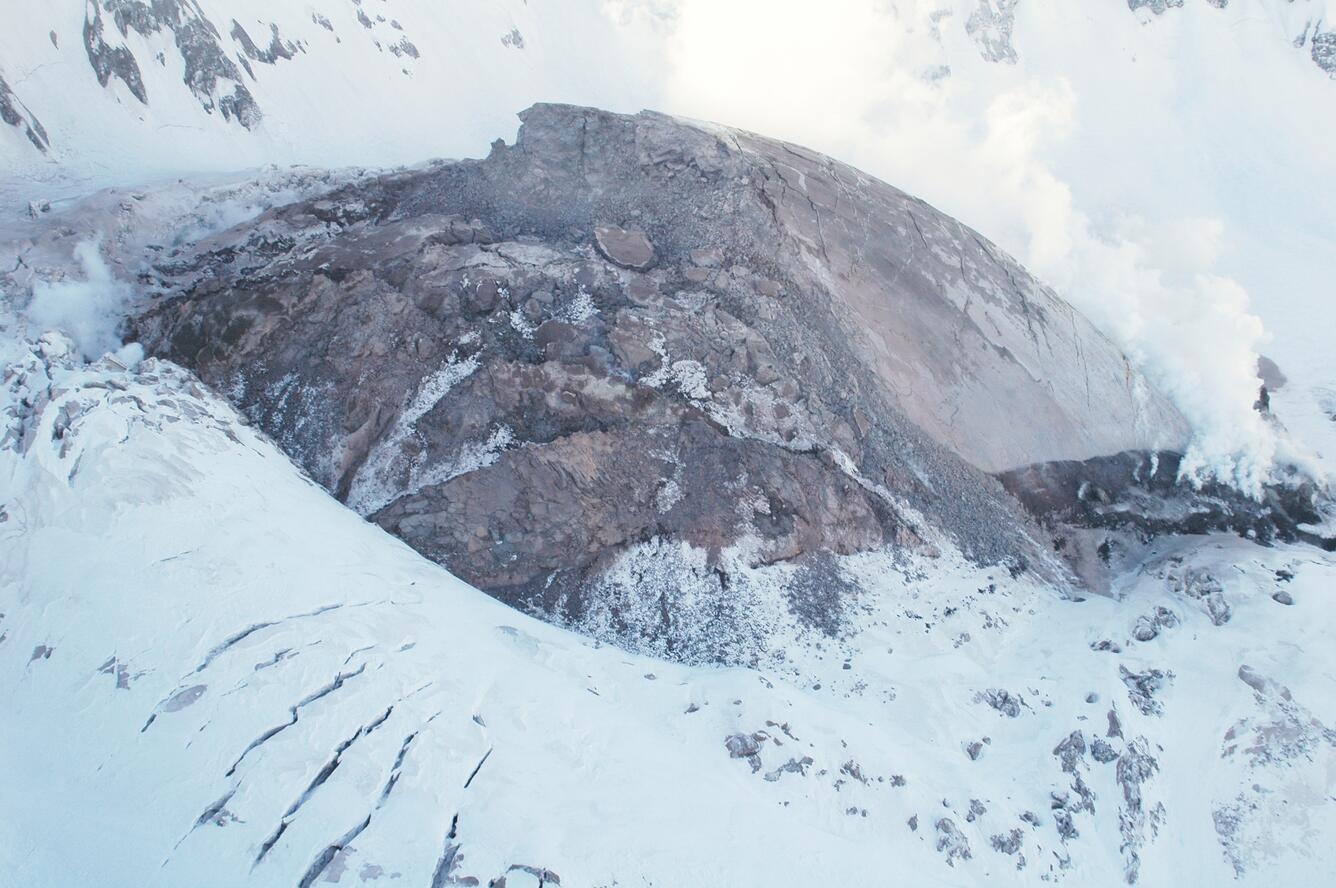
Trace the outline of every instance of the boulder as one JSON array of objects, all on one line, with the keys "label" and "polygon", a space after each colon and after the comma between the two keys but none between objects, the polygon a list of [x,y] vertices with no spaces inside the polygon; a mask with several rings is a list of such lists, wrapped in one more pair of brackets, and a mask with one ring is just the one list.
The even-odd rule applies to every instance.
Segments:
[{"label": "boulder", "polygon": [[646,235],[641,231],[624,229],[610,225],[597,225],[594,229],[595,242],[600,253],[610,261],[622,267],[642,271],[648,269],[654,262],[654,249]]}]

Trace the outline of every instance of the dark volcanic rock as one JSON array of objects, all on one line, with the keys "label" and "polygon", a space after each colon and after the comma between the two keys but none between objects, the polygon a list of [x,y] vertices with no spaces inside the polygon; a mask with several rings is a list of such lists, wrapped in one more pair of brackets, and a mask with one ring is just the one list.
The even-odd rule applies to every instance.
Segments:
[{"label": "dark volcanic rock", "polygon": [[[196,2],[177,0],[87,0],[83,36],[88,59],[100,84],[106,88],[113,77],[120,80],[142,104],[150,102],[139,64],[131,48],[123,42],[132,30],[146,39],[169,31],[184,65],[183,81],[208,112],[219,111],[226,120],[235,120],[248,130],[260,122],[262,115],[220,33]],[[295,48],[279,40],[276,29],[269,49],[260,51],[237,24],[232,35],[250,57],[264,61],[268,52],[289,59]],[[108,29],[104,13],[111,19],[120,37]]]},{"label": "dark volcanic rock", "polygon": [[1024,699],[1018,695],[1014,695],[1004,689],[990,689],[982,693],[981,698],[990,706],[999,712],[1010,718],[1018,717],[1024,704]]},{"label": "dark volcanic rock", "polygon": [[1310,52],[1313,62],[1331,77],[1336,80],[1336,31],[1325,31],[1317,30],[1311,40]]},{"label": "dark volcanic rock", "polygon": [[0,121],[21,130],[27,138],[39,151],[46,152],[50,146],[49,139],[42,124],[13,92],[2,76],[0,76]]},{"label": "dark volcanic rock", "polygon": [[250,35],[238,21],[233,18],[230,36],[240,44],[246,57],[264,64],[274,65],[281,59],[292,59],[297,51],[296,44],[281,39],[277,25],[270,25],[270,42],[264,49],[256,45]]},{"label": "dark volcanic rock", "polygon": [[1050,521],[1085,527],[1133,530],[1144,535],[1232,531],[1264,543],[1277,538],[1287,542],[1304,538],[1302,524],[1322,521],[1315,504],[1318,489],[1296,477],[1295,485],[1269,488],[1260,501],[1213,481],[1195,488],[1178,480],[1181,453],[1161,451],[1157,452],[1126,452],[1079,461],[1061,461],[1024,467],[999,474],[1002,483],[1018,497],[1031,512]]},{"label": "dark volcanic rock", "polygon": [[1096,761],[1106,764],[1117,759],[1119,754],[1112,745],[1102,738],[1096,738],[1091,741],[1090,749],[1091,755]]},{"label": "dark volcanic rock", "polygon": [[1321,508],[1328,507],[1323,492],[1296,469],[1291,478],[1265,487],[1259,500],[1214,481],[1197,486],[1179,479],[1180,452],[1123,452],[1079,461],[1055,461],[999,473],[999,480],[1052,532],[1057,550],[1089,588],[1104,592],[1110,579],[1140,554],[1147,542],[1164,535],[1232,532],[1260,543],[1303,541],[1330,550],[1334,542],[1315,533],[1310,526],[1323,524]]},{"label": "dark volcanic rock", "polygon": [[113,77],[119,78],[139,101],[146,104],[148,99],[140,68],[132,51],[122,44],[112,46],[105,40],[105,26],[100,5],[95,1],[87,5],[83,34],[87,56],[100,85],[106,88]]},{"label": "dark volcanic rock", "polygon": [[595,241],[600,252],[608,259],[619,266],[645,272],[652,264],[655,251],[643,232],[607,225],[597,225],[594,230]]},{"label": "dark volcanic rock", "polygon": [[1019,852],[1023,844],[1023,832],[1017,828],[1013,828],[1008,834],[995,834],[991,836],[990,842],[994,850],[1004,854],[1013,855]]},{"label": "dark volcanic rock", "polygon": [[761,770],[760,747],[757,736],[738,733],[726,737],[725,745],[729,752],[731,758],[741,758],[747,760],[753,772]]},{"label": "dark volcanic rock", "polygon": [[183,292],[137,320],[137,334],[151,351],[183,362],[228,396],[330,491],[474,584],[505,598],[642,648],[684,659],[747,660],[765,629],[747,595],[768,595],[801,624],[832,636],[840,632],[841,599],[852,593],[833,558],[879,549],[929,553],[948,543],[977,561],[1064,575],[1020,507],[987,471],[1142,446],[1141,428],[1172,440],[1186,434],[1182,419],[1165,400],[1128,374],[1125,359],[1081,317],[985,240],[919,201],[826,157],[754,135],[684,123],[655,113],[626,116],[566,106],[537,106],[526,113],[516,146],[497,144],[489,157],[394,174],[268,213],[160,264],[157,272]]},{"label": "dark volcanic rock", "polygon": [[1063,772],[1076,774],[1077,766],[1082,762],[1087,750],[1087,746],[1083,733],[1079,731],[1073,731],[1070,735],[1058,744],[1053,751],[1053,755],[1060,760]]},{"label": "dark volcanic rock", "polygon": [[968,861],[972,856],[968,840],[951,818],[943,817],[938,820],[935,825],[937,836],[936,849],[944,855],[948,864],[953,867],[957,860]]},{"label": "dark volcanic rock", "polygon": [[1174,678],[1173,673],[1152,668],[1140,673],[1134,673],[1120,665],[1119,670],[1120,677],[1127,688],[1130,701],[1145,715],[1160,715],[1163,711],[1163,704],[1155,698],[1155,694],[1166,686]]}]

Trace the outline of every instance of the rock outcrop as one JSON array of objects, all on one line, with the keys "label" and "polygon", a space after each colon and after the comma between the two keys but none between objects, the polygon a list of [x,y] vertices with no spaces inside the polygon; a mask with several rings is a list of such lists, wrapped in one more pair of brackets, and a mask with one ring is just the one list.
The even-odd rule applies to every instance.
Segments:
[{"label": "rock outcrop", "polygon": [[273,211],[158,264],[156,274],[180,293],[138,319],[136,333],[150,351],[184,363],[229,396],[315,478],[347,503],[483,589],[565,619],[580,620],[611,575],[620,577],[615,603],[602,608],[615,636],[678,632],[671,596],[698,585],[707,604],[737,597],[737,569],[787,564],[824,591],[825,603],[807,610],[824,631],[837,632],[841,556],[876,550],[925,552],[946,543],[978,561],[1063,575],[1023,510],[989,473],[1024,465],[1184,442],[1184,420],[1085,319],[982,237],[905,193],[819,154],[758,136],[646,113],[633,116],[542,104],[526,112],[516,146],[495,145],[490,157],[393,174]]},{"label": "rock outcrop", "polygon": [[0,75],[0,120],[22,132],[29,142],[40,151],[45,153],[50,147],[49,137],[41,123],[15,94],[3,77]]},{"label": "rock outcrop", "polygon": [[[207,112],[219,111],[225,120],[233,120],[249,130],[260,122],[262,115],[218,29],[197,4],[180,0],[91,0],[86,4],[83,39],[88,60],[101,86],[106,87],[115,77],[143,104],[151,103],[138,59],[125,41],[132,30],[141,38],[156,38],[170,34],[184,67],[183,81]],[[270,48],[261,52],[235,20],[231,36],[251,59],[272,64],[277,57],[290,58],[296,47],[281,41],[275,27]],[[249,64],[243,56],[242,62],[249,70]],[[107,28],[109,18],[115,30]]]},{"label": "rock outcrop", "polygon": [[1179,479],[1182,456],[1174,452],[1125,452],[1081,461],[1056,461],[1001,473],[998,478],[1052,534],[1055,548],[1087,588],[1098,592],[1108,591],[1113,580],[1145,558],[1148,544],[1162,536],[1183,534],[1234,533],[1265,545],[1275,542],[1303,542],[1329,550],[1336,548],[1336,540],[1321,533],[1325,510],[1330,508],[1329,496],[1302,473],[1292,468],[1288,477],[1266,487],[1258,500],[1214,480],[1196,487]]}]

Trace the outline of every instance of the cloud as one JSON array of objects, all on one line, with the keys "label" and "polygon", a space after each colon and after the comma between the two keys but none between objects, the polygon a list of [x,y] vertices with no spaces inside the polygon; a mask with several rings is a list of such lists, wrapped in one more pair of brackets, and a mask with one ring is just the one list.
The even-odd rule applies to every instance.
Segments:
[{"label": "cloud", "polygon": [[[1142,106],[1162,100],[1134,89],[1112,99],[1103,84],[1118,75],[1106,65],[1134,65],[1136,58],[1084,60],[1070,55],[1027,64],[1052,46],[1023,46],[1026,26],[1050,42],[1063,31],[1064,14],[1043,4],[1022,4],[1017,25],[1018,65],[985,62],[965,28],[972,0],[832,0],[817,6],[768,0],[679,0],[668,9],[658,0],[651,11],[663,45],[665,111],[731,124],[807,145],[865,169],[932,202],[1001,244],[1117,341],[1150,380],[1172,398],[1197,432],[1184,466],[1189,480],[1217,478],[1256,494],[1276,455],[1275,431],[1252,408],[1257,395],[1256,358],[1265,333],[1243,286],[1216,268],[1228,231],[1224,219],[1194,212],[1177,217],[1109,200],[1107,188],[1089,188],[1093,181],[1129,179],[1098,147],[1102,134],[1141,126]],[[1103,11],[1111,26],[1141,27],[1123,10]],[[1154,155],[1118,158],[1133,169],[1154,168]],[[1148,152],[1173,149],[1150,142]]]},{"label": "cloud", "polygon": [[69,335],[86,360],[92,360],[121,348],[122,340],[117,329],[124,316],[124,307],[131,294],[129,286],[115,278],[102,256],[98,240],[84,240],[75,247],[74,256],[84,274],[84,280],[70,279],[35,282],[27,312],[30,325],[42,331],[58,330]]}]

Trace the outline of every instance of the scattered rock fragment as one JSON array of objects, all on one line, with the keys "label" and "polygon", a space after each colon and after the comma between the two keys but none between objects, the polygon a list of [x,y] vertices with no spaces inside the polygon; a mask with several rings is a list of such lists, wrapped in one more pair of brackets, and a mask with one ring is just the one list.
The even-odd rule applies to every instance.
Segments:
[{"label": "scattered rock fragment", "polygon": [[1057,830],[1060,837],[1065,844],[1069,839],[1079,838],[1079,831],[1074,824],[1071,812],[1063,808],[1058,808],[1054,813],[1054,819]]},{"label": "scattered rock fragment", "polygon": [[1223,584],[1213,575],[1206,570],[1192,569],[1187,571],[1171,573],[1169,577],[1171,590],[1199,602],[1203,609],[1211,619],[1214,625],[1222,625],[1230,619],[1232,610],[1225,597]]},{"label": "scattered rock fragment", "polygon": [[1138,878],[1140,862],[1139,850],[1149,837],[1157,831],[1164,817],[1164,807],[1158,804],[1148,811],[1142,787],[1159,769],[1158,761],[1150,755],[1147,741],[1140,737],[1130,743],[1126,751],[1120,758],[1116,767],[1116,779],[1123,791],[1123,804],[1119,819],[1123,853],[1125,857],[1124,874],[1127,884],[1134,884]]},{"label": "scattered rock fragment", "polygon": [[1166,685],[1174,677],[1172,672],[1152,668],[1140,673],[1134,673],[1120,665],[1119,670],[1121,679],[1127,688],[1131,702],[1145,715],[1160,715],[1163,710],[1162,704],[1154,698],[1154,694]]},{"label": "scattered rock fragment", "polygon": [[620,266],[639,271],[645,271],[653,264],[655,256],[654,249],[647,236],[642,231],[625,229],[611,225],[598,225],[594,227],[595,242],[600,252],[610,261]]},{"label": "scattered rock fragment", "polygon": [[784,773],[795,773],[806,777],[807,770],[813,763],[813,759],[807,755],[798,759],[790,758],[786,763],[764,775],[764,779],[769,782],[777,782]]},{"label": "scattered rock fragment", "polygon": [[1098,762],[1106,764],[1117,759],[1119,754],[1113,746],[1104,739],[1100,738],[1096,738],[1091,741],[1090,748],[1091,756]]},{"label": "scattered rock fragment", "polygon": [[988,705],[1009,718],[1017,718],[1020,714],[1021,708],[1024,704],[1023,698],[1018,695],[1014,695],[1003,689],[988,689],[982,693],[981,697]]},{"label": "scattered rock fragment", "polygon": [[862,784],[867,785],[869,781],[864,775],[859,764],[853,760],[849,760],[841,766],[840,772],[848,776]]},{"label": "scattered rock fragment", "polygon": [[114,655],[106,661],[97,671],[101,674],[114,675],[117,689],[129,689],[132,677],[127,664],[119,662]]},{"label": "scattered rock fragment", "polygon": [[1009,855],[1015,855],[1023,845],[1023,832],[1018,828],[1014,828],[1006,834],[995,834],[991,836],[990,843],[994,850]]},{"label": "scattered rock fragment", "polygon": [[1063,772],[1076,773],[1077,767],[1081,762],[1087,750],[1086,742],[1083,733],[1078,730],[1073,732],[1053,749],[1053,755],[1060,760]]},{"label": "scattered rock fragment", "polygon": [[1133,630],[1133,636],[1137,641],[1144,642],[1152,640],[1158,636],[1162,630],[1177,626],[1180,622],[1176,614],[1164,607],[1158,605],[1150,615],[1144,615],[1138,618]]},{"label": "scattered rock fragment", "polygon": [[944,817],[936,822],[935,826],[937,837],[936,849],[945,855],[948,865],[954,867],[956,860],[969,860],[972,856],[967,838],[960,830],[952,819]]},{"label": "scattered rock fragment", "polygon": [[717,247],[709,247],[690,250],[690,256],[691,260],[695,265],[703,267],[718,268],[723,264],[724,258],[722,250]]},{"label": "scattered rock fragment", "polygon": [[729,752],[731,758],[739,759],[746,759],[754,773],[761,770],[760,743],[766,739],[764,735],[736,733],[726,738],[725,745]]}]

